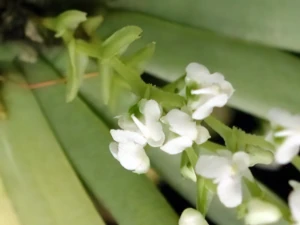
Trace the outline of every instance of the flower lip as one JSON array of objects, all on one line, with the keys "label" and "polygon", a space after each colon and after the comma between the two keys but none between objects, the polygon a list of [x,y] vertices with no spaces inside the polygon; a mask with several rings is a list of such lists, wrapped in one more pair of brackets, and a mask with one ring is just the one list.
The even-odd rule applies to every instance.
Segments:
[{"label": "flower lip", "polygon": [[227,150],[219,150],[217,156],[216,154],[204,155],[200,155],[195,168],[196,173],[206,178],[213,179],[217,186],[217,191],[220,201],[227,207],[232,208],[238,206],[242,201],[242,177],[247,175],[248,169],[250,165],[250,158],[248,154],[244,152],[237,152],[233,154]]},{"label": "flower lip", "polygon": [[[210,74],[209,70],[204,66],[197,63],[191,63],[187,66],[186,71],[187,73],[185,81],[188,88],[187,89],[191,93],[187,95],[188,104],[191,108],[193,112],[192,119],[198,120],[202,120],[208,116],[212,113],[214,107],[223,107],[227,103],[229,99],[232,95],[234,91],[232,84],[225,80],[223,75],[219,73]],[[194,97],[198,95],[200,97]]]}]

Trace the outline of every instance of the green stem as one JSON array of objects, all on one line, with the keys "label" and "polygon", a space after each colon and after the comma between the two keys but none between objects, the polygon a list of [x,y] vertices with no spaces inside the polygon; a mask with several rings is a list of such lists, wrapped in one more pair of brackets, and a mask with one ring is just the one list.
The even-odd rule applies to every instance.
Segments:
[{"label": "green stem", "polygon": [[166,107],[181,107],[184,105],[185,101],[183,97],[178,95],[174,93],[166,92],[154,86],[148,85],[144,83],[141,79],[139,74],[134,70],[125,65],[122,61],[115,57],[110,60],[110,62],[112,66],[128,83],[131,87],[134,93],[142,98],[145,97],[145,93],[148,91],[150,93],[146,96],[157,101],[162,105]]}]

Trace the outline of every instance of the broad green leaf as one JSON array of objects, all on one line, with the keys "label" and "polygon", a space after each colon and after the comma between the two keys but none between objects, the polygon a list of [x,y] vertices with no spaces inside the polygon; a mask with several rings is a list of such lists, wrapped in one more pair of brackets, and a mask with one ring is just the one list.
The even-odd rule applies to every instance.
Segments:
[{"label": "broad green leaf", "polygon": [[12,205],[12,203],[6,191],[0,176],[0,179],[0,220],[0,225],[20,225],[17,215]]},{"label": "broad green leaf", "polygon": [[[25,89],[14,83],[6,82],[3,88],[3,97],[10,115],[8,119],[0,122],[0,174],[8,194],[17,213],[21,225],[64,225],[68,224],[77,225],[103,225],[104,223],[98,214],[92,203],[64,154],[59,144],[48,125],[32,93],[27,89]],[[24,83],[24,80],[19,77],[13,77],[19,82]]]},{"label": "broad green leaf", "polygon": [[[72,103],[65,104],[63,98],[65,90],[65,86],[61,84],[42,89],[36,89],[34,93],[40,104],[52,128],[72,163],[83,180],[96,199],[102,203],[109,210],[120,225],[151,225],[155,224],[160,225],[172,225],[177,224],[178,218],[166,201],[152,183],[144,175],[138,175],[124,169],[119,163],[111,154],[108,148],[111,138],[109,133],[109,129],[80,98],[76,98]],[[40,61],[34,65],[24,65],[25,74],[29,81],[33,83],[48,80],[52,80],[58,78],[58,74],[48,65],[44,61]],[[97,93],[94,94],[99,96],[99,91],[96,87]]]},{"label": "broad green leaf", "polygon": [[186,27],[139,14],[127,12],[114,12],[107,15],[99,33],[104,36],[107,36],[117,29],[128,24],[133,24],[139,26],[143,29],[143,38],[135,45],[136,49],[152,41],[156,41],[157,47],[154,57],[147,66],[146,70],[150,73],[158,77],[170,81],[174,81],[185,73],[185,67],[191,62],[198,62],[208,67],[211,72],[219,72],[223,73],[226,79],[232,83],[236,91],[230,100],[229,104],[234,107],[252,114],[265,118],[269,110],[274,107],[278,107],[286,109],[292,112],[300,112],[299,86],[300,78],[300,60],[295,57],[288,54],[265,47],[258,46],[216,35],[208,31]]},{"label": "broad green leaf", "polygon": [[264,0],[184,0],[166,0],[162,1],[158,0],[116,0],[112,1],[108,0],[101,0],[107,3],[109,7],[140,12],[186,25],[202,28],[235,38],[251,41],[280,48],[288,49],[294,51],[300,51],[300,30],[297,22],[300,18],[299,10],[300,6],[300,2],[296,0]]}]

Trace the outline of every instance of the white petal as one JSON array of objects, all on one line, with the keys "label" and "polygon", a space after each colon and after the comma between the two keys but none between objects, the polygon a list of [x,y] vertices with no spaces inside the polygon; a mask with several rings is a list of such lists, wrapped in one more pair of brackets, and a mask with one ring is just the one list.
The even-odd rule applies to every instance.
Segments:
[{"label": "white petal", "polygon": [[118,143],[114,142],[111,142],[109,146],[110,151],[114,157],[114,158],[118,160]]},{"label": "white petal", "polygon": [[243,171],[247,170],[250,165],[250,158],[248,154],[244,152],[240,152],[242,151],[234,153],[232,158],[234,165],[235,166],[236,166],[239,172],[243,172]]},{"label": "white petal", "polygon": [[120,116],[118,122],[119,127],[123,129],[123,130],[136,131],[134,132],[138,131],[138,129],[136,125],[132,120],[130,117],[131,116],[125,115],[127,116]]},{"label": "white petal", "polygon": [[219,87],[215,85],[211,85],[211,86],[204,88],[193,90],[191,92],[192,95],[198,95],[202,94],[215,95],[219,94],[220,89]]},{"label": "white petal", "polygon": [[197,137],[195,141],[198,145],[199,145],[205,142],[211,137],[208,130],[204,127],[199,125],[198,127],[197,125],[197,130],[198,132]]},{"label": "white petal", "polygon": [[224,177],[229,175],[231,171],[230,162],[227,158],[221,156],[215,155],[200,155],[195,168],[195,172],[200,175],[204,177],[214,179],[218,179],[218,180]]},{"label": "white petal", "polygon": [[196,63],[191,63],[186,67],[186,71],[187,75],[186,76],[187,80],[192,80],[198,83],[200,83],[204,80],[202,79],[206,77],[210,74],[208,69],[204,66],[200,64]]},{"label": "white petal", "polygon": [[225,94],[221,94],[210,98],[202,105],[198,107],[195,111],[192,116],[192,118],[197,120],[201,120],[209,116],[212,112],[214,107],[222,107],[226,104],[228,100],[228,96]]},{"label": "white petal", "polygon": [[220,200],[225,206],[229,208],[233,208],[241,204],[242,202],[242,188],[241,181],[240,177],[235,177],[228,177],[221,180],[218,185],[217,190],[218,195]]},{"label": "white petal", "polygon": [[248,212],[245,217],[245,221],[247,225],[262,225],[277,222],[281,217],[281,213],[279,209],[274,205],[270,203],[263,201],[259,199],[253,199],[248,203],[247,208],[248,206]]},{"label": "white petal", "polygon": [[275,160],[280,164],[286,164],[292,161],[293,157],[294,157],[298,154],[300,145],[300,137],[298,136],[291,136],[293,137],[286,138],[286,139],[278,148],[275,154]]},{"label": "white petal", "polygon": [[285,128],[290,128],[299,129],[300,127],[300,115],[293,115],[289,112],[285,110],[276,108],[272,109],[271,109],[268,114],[268,119],[275,125],[279,125]]},{"label": "white petal", "polygon": [[117,130],[111,129],[110,132],[112,136],[115,141],[121,143],[134,142],[141,145],[145,145],[146,143],[146,139],[140,134],[139,133],[126,130]]},{"label": "white petal", "polygon": [[161,148],[161,149],[169,154],[176,154],[180,153],[186,149],[186,148],[191,147],[193,143],[192,140],[186,137],[179,137],[172,139],[166,142]]},{"label": "white petal", "polygon": [[184,210],[180,217],[179,221],[179,225],[208,225],[208,224],[202,214],[198,211],[192,208],[188,208]]},{"label": "white petal", "polygon": [[154,100],[148,100],[143,104],[141,105],[140,110],[141,112],[144,116],[146,121],[156,121],[160,119],[161,115],[161,110],[159,104]]},{"label": "white petal", "polygon": [[293,190],[289,196],[288,199],[289,206],[292,214],[294,221],[300,223],[300,187],[298,190],[298,188],[294,190]]},{"label": "white petal", "polygon": [[173,109],[169,112],[168,112],[164,119],[170,126],[170,130],[175,133],[181,136],[185,136],[188,137],[193,140],[196,139],[197,135],[197,133],[196,122],[193,121],[190,115],[178,109]]},{"label": "white petal", "polygon": [[119,161],[124,168],[142,173],[142,172],[146,172],[149,169],[150,165],[150,161],[143,148],[143,146],[137,144],[131,143],[121,143],[119,144],[119,148],[118,157]]},{"label": "white petal", "polygon": [[149,128],[150,137],[148,139],[148,144],[153,147],[161,147],[165,140],[165,134],[164,134],[162,126],[160,122],[153,122],[149,124],[147,124],[148,130]]},{"label": "white petal", "polygon": [[162,125],[158,122],[153,121],[145,125],[138,119],[133,115],[131,117],[141,132],[147,140],[148,144],[153,147],[158,147],[162,145],[165,139],[165,135],[163,131]]}]

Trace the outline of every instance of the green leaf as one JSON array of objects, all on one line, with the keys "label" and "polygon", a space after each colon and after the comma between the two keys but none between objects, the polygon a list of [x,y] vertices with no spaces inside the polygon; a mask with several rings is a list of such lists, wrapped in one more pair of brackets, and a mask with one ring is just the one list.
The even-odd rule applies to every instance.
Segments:
[{"label": "green leaf", "polygon": [[143,29],[143,37],[134,47],[137,49],[154,40],[157,42],[158,47],[154,56],[146,68],[148,72],[162,79],[169,81],[173,81],[180,77],[184,74],[185,67],[191,62],[198,62],[208,67],[212,73],[218,71],[224,74],[225,78],[232,83],[236,91],[228,104],[238,109],[251,113],[260,117],[265,118],[268,112],[272,108],[277,107],[286,109],[292,113],[300,111],[300,99],[298,98],[300,62],[297,58],[286,53],[264,47],[253,45],[239,41],[226,38],[214,34],[205,30],[191,28],[172,23],[167,22],[147,16],[128,12],[114,12],[108,14],[101,28],[101,35],[106,36],[115,30],[127,24],[135,24],[139,26]]},{"label": "green leaf", "polygon": [[72,39],[67,45],[69,56],[69,66],[67,76],[67,93],[66,100],[67,102],[71,102],[77,95],[79,89],[82,82],[83,76],[85,72],[86,68],[88,64],[88,56],[82,53],[77,51],[75,39]]},{"label": "green leaf", "polygon": [[1,220],[0,221],[0,225],[20,225],[17,215],[12,205],[12,203],[10,197],[8,196],[2,181],[0,176],[0,200],[1,198],[0,205],[0,216]]},{"label": "green leaf", "polygon": [[44,26],[56,32],[55,38],[56,37],[63,37],[68,36],[74,32],[76,30],[80,23],[81,23],[87,19],[86,17],[86,13],[83,12],[78,10],[69,10],[62,13],[56,17],[48,18],[43,19],[42,21]]},{"label": "green leaf", "polygon": [[155,49],[155,42],[152,42],[129,56],[125,57],[123,60],[124,64],[128,66],[137,70],[140,75],[143,71],[144,71],[146,63],[150,60],[154,53]]},{"label": "green leaf", "polygon": [[103,21],[103,16],[94,16],[92,17],[88,17],[87,20],[82,23],[82,26],[87,35],[92,36],[96,30],[101,24]]},{"label": "green leaf", "polygon": [[[31,92],[27,89],[22,88],[14,83],[6,82],[3,88],[3,94],[9,113],[9,119],[0,122],[0,172],[3,183],[12,202],[14,208],[22,225],[64,225],[68,224],[77,225],[100,225],[104,223],[98,214],[71,166],[65,156],[59,144],[48,125],[38,105]],[[24,83],[24,79],[14,77],[14,80]]]},{"label": "green leaf", "polygon": [[119,55],[123,53],[131,43],[140,38],[141,32],[142,34],[142,29],[136,26],[127,26],[118,30],[109,37],[103,42],[102,55],[103,59],[109,59],[116,55]]},{"label": "green leaf", "polygon": [[[119,163],[111,154],[108,147],[111,140],[109,129],[79,97],[72,102],[66,105],[63,100],[65,89],[63,83],[55,86],[42,89],[36,89],[34,93],[40,104],[53,130],[76,170],[96,199],[102,203],[109,210],[120,225],[172,225],[177,224],[177,216],[153,184],[144,175],[138,175],[124,169]],[[58,74],[48,65],[44,61],[40,61],[34,65],[26,64],[24,68],[27,79],[31,82],[38,82],[42,80],[52,80],[58,78]],[[95,95],[99,96],[99,89],[95,88]],[[102,103],[96,100],[97,104]]]},{"label": "green leaf", "polygon": [[295,21],[300,21],[300,15],[298,10],[300,7],[300,2],[293,0],[285,0],[283,5],[282,0],[253,0],[249,1],[245,0],[188,0],[184,1],[180,0],[167,0],[163,1],[157,0],[145,0],[141,1],[135,0],[116,0],[114,1],[104,0],[111,8],[125,9],[131,11],[141,12],[171,21],[212,31],[235,38],[251,41],[280,48],[288,49],[294,51],[300,51],[300,33],[298,25]]}]

